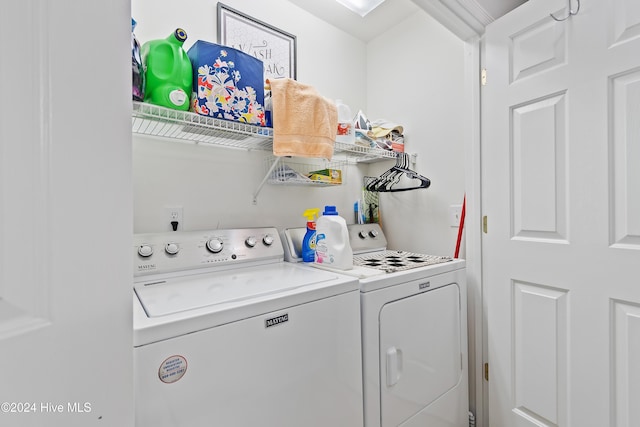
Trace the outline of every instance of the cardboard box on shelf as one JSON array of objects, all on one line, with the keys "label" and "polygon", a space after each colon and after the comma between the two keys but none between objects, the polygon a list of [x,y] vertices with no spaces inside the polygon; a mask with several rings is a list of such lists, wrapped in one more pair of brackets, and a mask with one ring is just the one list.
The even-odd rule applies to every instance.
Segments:
[{"label": "cardboard box on shelf", "polygon": [[342,171],[338,169],[324,169],[310,172],[307,176],[312,180],[317,181],[327,182],[333,184],[342,184]]}]

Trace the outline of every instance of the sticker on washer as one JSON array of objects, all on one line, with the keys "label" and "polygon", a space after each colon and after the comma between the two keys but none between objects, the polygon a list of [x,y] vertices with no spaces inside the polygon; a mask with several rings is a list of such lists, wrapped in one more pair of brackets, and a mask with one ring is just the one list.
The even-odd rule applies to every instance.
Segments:
[{"label": "sticker on washer", "polygon": [[183,377],[186,372],[187,368],[187,363],[186,359],[182,356],[178,355],[173,355],[164,360],[161,364],[158,371],[158,375],[160,380],[165,383],[173,383],[179,380]]}]

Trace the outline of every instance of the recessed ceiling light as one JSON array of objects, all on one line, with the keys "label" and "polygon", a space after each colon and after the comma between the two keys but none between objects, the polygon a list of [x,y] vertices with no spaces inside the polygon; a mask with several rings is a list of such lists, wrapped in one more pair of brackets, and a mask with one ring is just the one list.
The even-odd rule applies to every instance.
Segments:
[{"label": "recessed ceiling light", "polygon": [[336,0],[336,1],[362,17],[366,16],[370,12],[384,2],[384,0]]}]

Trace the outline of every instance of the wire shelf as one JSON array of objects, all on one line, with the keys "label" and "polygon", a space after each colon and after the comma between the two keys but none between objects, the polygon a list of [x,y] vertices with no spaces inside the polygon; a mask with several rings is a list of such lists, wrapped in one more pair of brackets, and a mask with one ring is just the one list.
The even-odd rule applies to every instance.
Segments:
[{"label": "wire shelf", "polygon": [[367,163],[379,161],[382,159],[396,159],[397,153],[392,151],[375,148],[354,144],[335,142],[334,151],[338,153],[343,153],[354,158],[357,163]]},{"label": "wire shelf", "polygon": [[244,149],[272,150],[272,142],[273,130],[269,128],[213,118],[186,111],[179,111],[150,104],[133,101],[132,128],[134,133],[202,143],[208,143],[227,147]]},{"label": "wire shelf", "polygon": [[[322,187],[338,186],[346,182],[346,160],[342,161],[328,161],[324,160],[308,159],[304,162],[296,161],[292,161],[290,158],[282,157],[269,156],[264,159],[265,168],[267,171],[267,183],[277,185],[292,185]],[[328,170],[335,171],[331,180],[329,176],[318,176],[315,178],[310,177],[314,171],[319,171],[321,170]]]},{"label": "wire shelf", "polygon": [[[249,150],[273,151],[273,129],[232,121],[213,118],[186,111],[175,110],[143,102],[133,101],[132,126],[133,133],[142,135],[155,136],[185,141],[210,144],[219,146]],[[344,155],[356,163],[366,163],[396,158],[396,152],[354,144],[335,142],[334,153]]]}]

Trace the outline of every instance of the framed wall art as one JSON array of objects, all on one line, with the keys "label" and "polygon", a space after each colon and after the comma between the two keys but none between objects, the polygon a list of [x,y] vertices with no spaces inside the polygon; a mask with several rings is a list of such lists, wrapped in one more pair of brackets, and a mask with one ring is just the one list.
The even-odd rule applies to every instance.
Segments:
[{"label": "framed wall art", "polygon": [[224,4],[217,3],[217,36],[219,44],[232,47],[255,57],[264,63],[264,78],[289,78],[296,79],[296,36],[290,34],[270,25],[231,8]]}]

